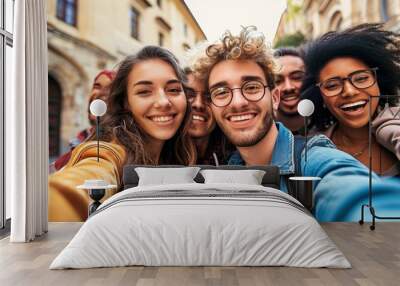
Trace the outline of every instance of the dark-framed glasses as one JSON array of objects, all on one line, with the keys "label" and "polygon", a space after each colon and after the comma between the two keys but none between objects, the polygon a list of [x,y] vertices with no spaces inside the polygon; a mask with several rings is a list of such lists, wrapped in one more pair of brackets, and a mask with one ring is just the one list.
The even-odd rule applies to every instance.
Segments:
[{"label": "dark-framed glasses", "polygon": [[251,80],[253,81],[248,81],[242,84],[241,88],[231,88],[224,86],[212,88],[210,91],[210,97],[212,104],[218,107],[224,107],[230,104],[232,100],[233,96],[233,90],[240,89],[241,93],[245,99],[252,102],[256,102],[260,100],[264,97],[265,93],[265,88],[270,86],[265,85],[261,82],[256,80]]},{"label": "dark-framed glasses", "polygon": [[347,80],[357,89],[365,89],[370,87],[376,83],[376,72],[379,68],[370,68],[372,69],[360,70],[356,71],[349,74],[348,77],[335,77],[316,84],[320,89],[323,94],[328,97],[336,96],[343,92],[344,86],[344,81]]},{"label": "dark-framed glasses", "polygon": [[210,95],[205,91],[199,91],[189,87],[185,86],[184,87],[184,91],[186,96],[189,103],[193,103],[195,100],[198,94],[200,94],[200,95],[205,102],[208,103],[210,99]]}]

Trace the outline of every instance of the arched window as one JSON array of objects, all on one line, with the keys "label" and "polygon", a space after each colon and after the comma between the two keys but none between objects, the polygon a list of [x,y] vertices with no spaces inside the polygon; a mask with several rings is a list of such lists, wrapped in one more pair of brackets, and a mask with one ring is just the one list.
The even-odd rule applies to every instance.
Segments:
[{"label": "arched window", "polygon": [[341,12],[337,11],[332,15],[329,26],[329,28],[330,31],[336,31],[341,30],[341,27],[343,19]]},{"label": "arched window", "polygon": [[62,90],[60,85],[56,79],[50,75],[48,77],[48,102],[49,124],[49,157],[54,159],[60,155],[60,138],[61,120],[62,98]]}]

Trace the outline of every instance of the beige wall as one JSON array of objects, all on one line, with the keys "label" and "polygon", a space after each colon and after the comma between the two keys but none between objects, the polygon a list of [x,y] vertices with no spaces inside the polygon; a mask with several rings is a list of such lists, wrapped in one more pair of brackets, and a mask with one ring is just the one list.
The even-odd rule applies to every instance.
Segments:
[{"label": "beige wall", "polygon": [[[107,68],[112,68],[127,55],[136,52],[145,45],[158,45],[158,35],[161,31],[164,36],[164,46],[172,51],[178,58],[182,58],[185,52],[184,46],[192,46],[198,41],[205,40],[205,35],[182,0],[162,0],[162,7],[157,7],[157,0],[84,0],[78,1],[77,18],[77,24],[75,28],[56,18],[56,0],[47,0],[49,74],[58,81],[62,89],[61,139],[62,152],[68,150],[68,141],[72,138],[81,130],[88,127],[87,116],[87,102],[93,79],[100,69]],[[140,13],[139,24],[139,38],[135,39],[131,37],[130,22],[130,10],[132,6]],[[187,26],[187,37],[184,32],[184,22]]]},{"label": "beige wall", "polygon": [[[179,56],[183,55],[182,45],[185,43],[191,46],[195,44],[196,40],[200,40],[205,39],[205,36],[182,2],[177,0],[162,0],[162,8],[157,7],[156,0],[148,0],[152,6],[147,8],[143,1],[127,0],[120,0],[116,1],[108,0],[91,0],[79,1],[78,14],[78,22],[76,28],[64,23],[56,18],[56,0],[48,0],[48,23],[52,24],[62,31],[79,39],[86,40],[116,56],[123,54],[128,54],[146,44],[158,44],[158,32],[164,32],[167,40],[165,46],[170,49]],[[130,7],[134,7],[140,13],[139,34],[139,40],[130,37],[130,22],[129,13]],[[172,29],[169,31],[159,24],[156,18],[161,17]],[[188,27],[188,36],[184,36],[184,22]]]},{"label": "beige wall", "polygon": [[[381,11],[381,0],[303,0],[301,12],[293,19],[288,20],[285,16],[279,24],[275,38],[275,41],[284,35],[294,33],[300,31],[309,39],[313,39],[331,30],[343,29],[363,23],[370,22],[383,22]],[[393,30],[400,31],[400,0],[387,0],[389,20],[386,23],[387,28]]]}]

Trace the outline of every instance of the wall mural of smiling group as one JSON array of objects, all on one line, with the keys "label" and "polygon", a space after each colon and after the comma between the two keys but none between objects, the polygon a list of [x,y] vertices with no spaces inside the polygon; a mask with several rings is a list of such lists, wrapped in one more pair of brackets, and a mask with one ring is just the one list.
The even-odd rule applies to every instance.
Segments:
[{"label": "wall mural of smiling group", "polygon": [[[104,69],[108,63],[116,60],[111,51],[97,50],[101,57],[90,90],[89,104],[98,98],[106,102],[107,110],[96,127],[96,118],[82,101],[84,88],[80,90],[81,109],[91,124],[61,147],[54,143],[50,147],[56,150],[51,158],[51,174],[49,178],[49,221],[85,221],[93,193],[76,188],[91,181],[108,185],[100,202],[124,195],[127,175],[124,166],[135,165],[156,168],[186,166],[245,166],[250,170],[255,166],[277,166],[279,170],[279,191],[293,196],[303,204],[302,198],[295,194],[298,187],[293,178],[313,178],[310,191],[312,203],[309,210],[318,221],[359,221],[361,204],[368,204],[369,166],[372,171],[375,207],[381,215],[396,216],[400,210],[400,110],[398,97],[400,85],[400,35],[387,29],[383,24],[362,24],[346,29],[326,33],[297,47],[281,47],[272,49],[262,33],[254,26],[243,27],[239,33],[227,31],[215,42],[194,43],[204,39],[204,35],[187,7],[179,1],[159,1],[166,5],[176,5],[187,23],[183,27],[183,33],[188,33],[192,49],[178,51],[172,45],[173,33],[158,33],[158,45],[146,45],[123,57],[114,68]],[[55,79],[62,71],[56,68],[62,66],[56,41],[49,38],[49,79]],[[203,173],[195,172],[181,176],[188,176],[193,184],[226,183],[221,176],[221,181],[208,180]],[[299,101],[309,99],[313,106],[313,112],[306,121],[298,111]],[[136,17],[147,3],[142,3],[130,10],[131,30],[138,26]],[[260,184],[266,174],[250,174],[259,181],[242,177],[243,183],[232,180],[239,184]],[[57,11],[57,17],[72,25],[77,22],[61,12],[69,7]],[[162,30],[172,29],[162,14],[156,21]],[[56,87],[50,89],[49,98],[57,98]],[[56,123],[49,134],[63,132]],[[178,183],[169,177],[160,184]],[[80,71],[70,77],[72,81],[78,81]],[[54,123],[61,114],[53,111]],[[64,69],[77,69],[68,63]]]}]

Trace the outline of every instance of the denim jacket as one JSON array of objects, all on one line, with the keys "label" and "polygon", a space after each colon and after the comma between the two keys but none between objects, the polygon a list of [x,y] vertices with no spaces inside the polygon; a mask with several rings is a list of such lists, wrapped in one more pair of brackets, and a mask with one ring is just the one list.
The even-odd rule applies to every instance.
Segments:
[{"label": "denim jacket", "polygon": [[[305,153],[304,148],[301,155],[300,165],[302,176],[312,176],[322,178],[319,182],[315,183],[314,190],[314,213],[317,219],[323,221],[358,221],[360,218],[360,210],[361,204],[368,203],[368,193],[369,171],[363,164],[350,155],[337,149],[331,141],[324,135],[316,135],[308,140],[307,147],[307,162],[305,162]],[[400,181],[395,179],[380,179],[374,172],[372,176],[375,196],[374,201],[375,206],[380,206],[380,214],[395,216],[393,212],[397,209],[397,215],[400,215]],[[294,136],[288,129],[278,122],[276,123],[278,130],[278,134],[273,151],[271,165],[277,165],[280,169],[280,175],[295,174],[294,147]],[[229,159],[228,164],[233,165],[246,165],[237,150]],[[281,177],[281,190],[287,192],[286,181]]]}]

